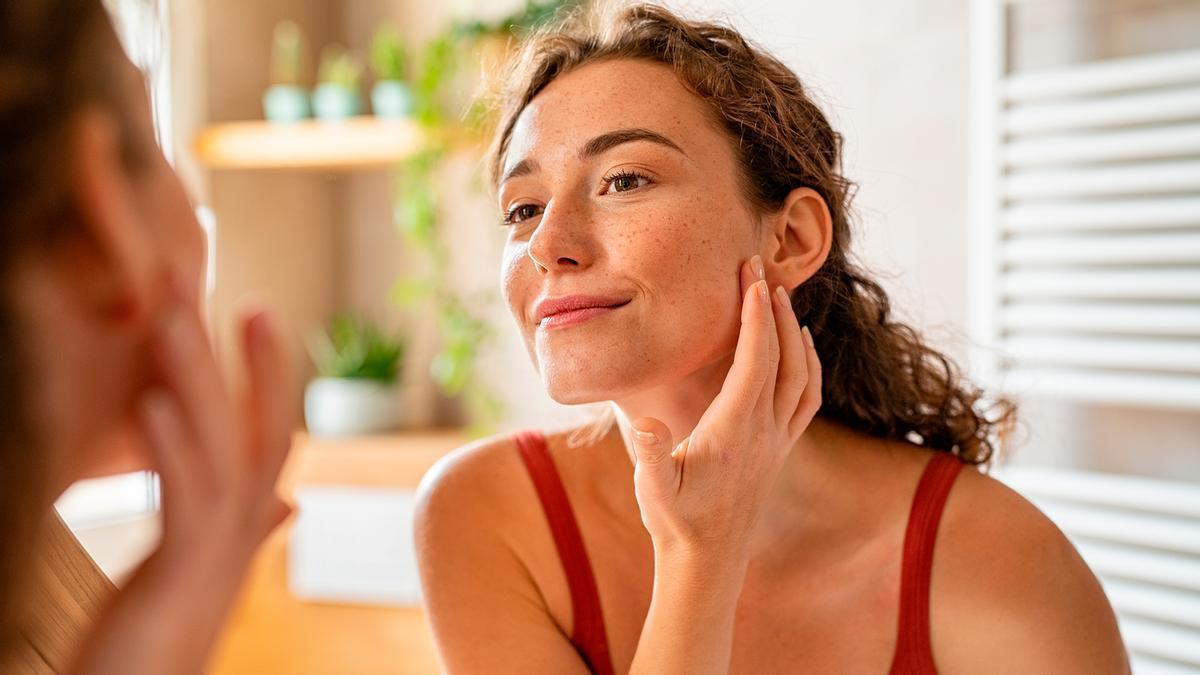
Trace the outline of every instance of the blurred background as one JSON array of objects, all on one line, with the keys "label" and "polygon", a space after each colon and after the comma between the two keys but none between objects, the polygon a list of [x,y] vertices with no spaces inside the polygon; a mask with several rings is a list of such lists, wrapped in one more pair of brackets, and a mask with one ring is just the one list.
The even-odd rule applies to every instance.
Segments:
[{"label": "blurred background", "polygon": [[[694,17],[727,21],[790,65],[815,92],[845,139],[845,173],[858,184],[856,252],[888,289],[898,310],[980,382],[1019,400],[1023,419],[998,475],[1028,495],[1066,530],[1105,582],[1140,672],[1200,673],[1200,2],[1193,0],[848,0],[708,0],[667,4]],[[111,0],[128,49],[148,75],[161,142],[193,196],[210,241],[209,312],[223,354],[238,306],[251,298],[273,305],[293,342],[296,415],[308,420],[283,483],[301,505],[301,516],[265,546],[211,672],[430,672],[437,669],[422,618],[405,529],[412,488],[433,460],[472,437],[527,426],[553,427],[595,414],[597,409],[560,407],[546,397],[497,292],[503,231],[480,174],[487,116],[472,102],[522,35],[563,3],[377,0]],[[136,472],[87,481],[65,495],[59,509],[106,571],[120,580],[155,542],[157,489],[152,475]]]}]

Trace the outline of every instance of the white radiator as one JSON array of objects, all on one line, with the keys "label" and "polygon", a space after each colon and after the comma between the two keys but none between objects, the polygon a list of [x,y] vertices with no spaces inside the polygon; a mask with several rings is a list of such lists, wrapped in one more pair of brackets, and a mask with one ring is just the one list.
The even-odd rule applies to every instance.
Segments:
[{"label": "white radiator", "polygon": [[973,0],[971,267],[971,329],[978,348],[972,364],[986,382],[1015,394],[1040,393],[1084,401],[1200,411],[1200,49],[1087,63],[1046,71],[1008,72],[1008,4],[999,0]]},{"label": "white radiator", "polygon": [[1118,616],[1123,637],[1131,655],[1135,675],[1200,674],[1200,485],[1062,469],[1005,466],[995,475],[1031,500],[1065,532],[1100,579]]}]

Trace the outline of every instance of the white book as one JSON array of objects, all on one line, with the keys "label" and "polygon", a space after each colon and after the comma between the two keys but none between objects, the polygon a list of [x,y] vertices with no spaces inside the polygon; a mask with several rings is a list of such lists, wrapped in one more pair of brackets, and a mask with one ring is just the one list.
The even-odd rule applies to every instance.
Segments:
[{"label": "white book", "polygon": [[415,493],[411,490],[337,486],[305,486],[295,490],[298,511],[288,547],[289,590],[297,598],[310,601],[359,604],[413,606],[420,603],[421,595],[413,538]]}]

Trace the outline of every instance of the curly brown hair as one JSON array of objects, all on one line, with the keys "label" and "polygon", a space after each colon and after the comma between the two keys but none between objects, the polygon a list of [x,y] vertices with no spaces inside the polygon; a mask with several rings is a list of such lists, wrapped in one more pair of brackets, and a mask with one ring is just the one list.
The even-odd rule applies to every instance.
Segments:
[{"label": "curly brown hair", "polygon": [[894,318],[888,295],[850,255],[853,184],[841,173],[842,141],[794,71],[726,25],[684,19],[659,5],[637,4],[623,7],[578,8],[526,38],[499,91],[497,128],[487,161],[490,184],[495,187],[515,123],[522,110],[556,78],[587,63],[611,59],[637,59],[670,66],[682,84],[707,103],[716,121],[728,134],[740,161],[742,192],[759,213],[777,213],[792,189],[808,186],[823,196],[832,217],[833,242],[827,261],[815,275],[789,293],[796,312],[810,328],[823,363],[824,379],[820,416],[878,438],[910,441],[934,450],[953,453],[967,463],[986,466],[1007,437],[1017,415],[1013,403],[1003,399],[988,400],[982,390],[967,382],[950,358],[928,345],[914,329]]}]

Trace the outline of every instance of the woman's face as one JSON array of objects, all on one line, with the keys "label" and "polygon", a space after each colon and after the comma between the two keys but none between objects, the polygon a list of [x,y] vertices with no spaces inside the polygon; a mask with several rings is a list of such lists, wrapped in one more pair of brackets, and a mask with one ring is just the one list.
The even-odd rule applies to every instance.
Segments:
[{"label": "woman's face", "polygon": [[729,355],[735,347],[741,301],[737,274],[741,263],[759,251],[761,226],[742,194],[733,145],[701,99],[683,87],[668,66],[639,60],[617,59],[590,63],[552,81],[518,116],[501,169],[499,199],[508,232],[503,268],[503,294],[550,396],[567,404],[617,399],[678,380]]}]

